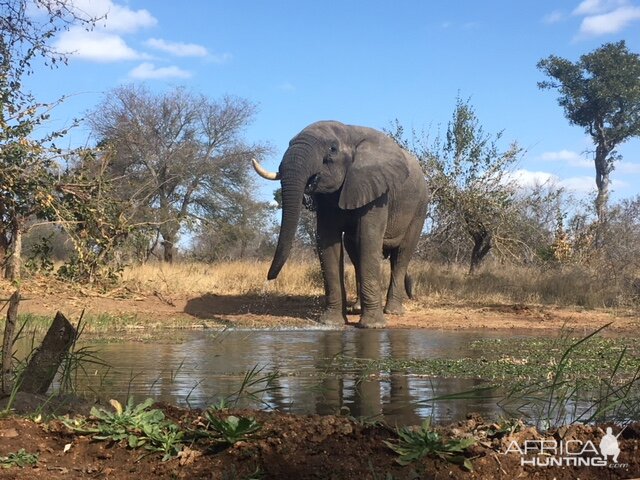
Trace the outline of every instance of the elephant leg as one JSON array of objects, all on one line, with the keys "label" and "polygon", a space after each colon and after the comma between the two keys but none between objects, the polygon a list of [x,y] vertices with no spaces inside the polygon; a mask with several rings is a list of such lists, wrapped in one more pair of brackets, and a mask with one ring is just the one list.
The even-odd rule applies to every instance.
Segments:
[{"label": "elephant leg", "polygon": [[346,314],[346,294],[344,284],[344,258],[342,240],[342,232],[336,229],[329,219],[325,219],[322,214],[318,211],[317,228],[317,244],[319,257],[324,280],[325,294],[325,310],[319,319],[320,323],[328,325],[341,326],[345,325],[347,321]]},{"label": "elephant leg", "polygon": [[353,236],[345,234],[344,237],[344,247],[353,265],[355,270],[356,292],[356,300],[348,309],[348,313],[357,314],[361,312],[360,295],[360,279],[359,256],[356,242]]},{"label": "elephant leg", "polygon": [[404,313],[403,301],[406,295],[405,290],[405,284],[408,266],[418,242],[424,221],[424,216],[416,216],[411,222],[403,239],[399,247],[390,251],[391,274],[384,312],[388,314],[401,315]]},{"label": "elephant leg", "polygon": [[386,227],[387,215],[385,205],[380,206],[374,205],[360,217],[357,234],[360,251],[359,267],[360,275],[360,297],[362,309],[360,321],[358,326],[365,328],[383,328],[386,324],[382,308],[382,300],[380,279],[381,275],[381,257],[384,233]]},{"label": "elephant leg", "polygon": [[404,313],[403,300],[403,294],[401,286],[404,284],[403,280],[407,270],[408,262],[407,265],[403,265],[404,262],[399,262],[400,252],[400,248],[391,250],[390,255],[390,262],[391,270],[389,286],[387,294],[386,304],[384,310],[385,314],[401,315]]}]

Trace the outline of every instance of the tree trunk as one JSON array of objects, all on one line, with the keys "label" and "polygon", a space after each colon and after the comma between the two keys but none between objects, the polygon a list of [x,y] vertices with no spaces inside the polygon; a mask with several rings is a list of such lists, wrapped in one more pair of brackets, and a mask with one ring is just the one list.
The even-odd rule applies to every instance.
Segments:
[{"label": "tree trunk", "polygon": [[471,254],[471,258],[469,274],[472,275],[476,273],[478,268],[489,252],[492,246],[490,233],[484,229],[473,234],[474,246]]},{"label": "tree trunk", "polygon": [[612,150],[606,145],[605,140],[601,139],[596,146],[596,152],[594,160],[596,172],[596,184],[598,192],[595,201],[595,209],[597,217],[597,227],[595,233],[595,245],[597,249],[602,246],[603,230],[606,225],[609,195],[609,190],[610,180],[609,175],[613,170],[613,161],[609,156]]},{"label": "tree trunk", "polygon": [[595,208],[599,223],[604,223],[605,220],[609,194],[609,189],[610,181],[609,176],[614,167],[613,163],[614,159],[610,157],[613,148],[603,134],[595,138],[596,144],[596,150],[594,160],[596,175],[596,184],[598,192],[595,202]]},{"label": "tree trunk", "polygon": [[164,240],[162,243],[163,249],[163,261],[172,264],[174,259],[174,244],[173,242],[168,240]]},{"label": "tree trunk", "polygon": [[44,395],[47,391],[52,383],[65,355],[71,347],[76,336],[76,329],[66,318],[61,312],[57,312],[55,317],[40,346],[32,356],[27,366],[21,376],[21,383],[18,390],[24,392]]},{"label": "tree trunk", "polygon": [[[8,278],[7,276],[6,267],[8,260],[8,256],[10,243],[9,238],[9,233],[8,229],[9,225],[0,223],[0,276],[4,275],[4,278]],[[6,218],[6,208],[3,202],[0,200],[0,218]]]},{"label": "tree trunk", "polygon": [[9,257],[7,261],[5,273],[5,278],[12,282],[16,282],[20,280],[21,259],[22,247],[22,237],[21,222],[15,219],[12,223],[11,240]]},{"label": "tree trunk", "polygon": [[12,389],[11,380],[13,373],[13,369],[12,360],[15,328],[17,321],[18,309],[20,301],[20,278],[21,264],[22,234],[20,226],[21,223],[17,219],[12,222],[12,239],[10,252],[5,272],[7,279],[18,286],[16,290],[10,298],[9,303],[3,337],[2,364],[2,392],[6,393]]},{"label": "tree trunk", "polygon": [[18,288],[10,298],[7,313],[2,346],[2,393],[6,394],[10,392],[12,388],[13,367],[12,363],[13,355],[13,349],[15,329],[17,322],[18,309],[20,300],[20,289]]},{"label": "tree trunk", "polygon": [[5,238],[2,232],[0,232],[0,275],[4,276],[4,278],[8,278],[8,272],[6,267],[8,259],[8,243]]},{"label": "tree trunk", "polygon": [[167,222],[160,227],[159,231],[162,238],[161,245],[163,248],[163,260],[168,263],[173,263],[175,251],[175,245],[177,241],[179,230],[179,224],[175,222]]}]

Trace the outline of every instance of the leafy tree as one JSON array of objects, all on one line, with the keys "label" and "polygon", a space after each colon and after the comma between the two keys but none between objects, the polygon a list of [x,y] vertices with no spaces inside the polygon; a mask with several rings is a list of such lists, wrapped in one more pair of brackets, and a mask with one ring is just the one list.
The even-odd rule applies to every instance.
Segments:
[{"label": "leafy tree", "polygon": [[458,97],[452,118],[448,125],[444,140],[439,134],[430,145],[427,139],[418,139],[413,146],[403,137],[403,130],[396,125],[396,132],[391,134],[400,145],[413,151],[421,161],[432,192],[433,202],[430,214],[431,234],[441,242],[452,244],[455,251],[460,251],[460,243],[463,237],[471,241],[470,256],[470,273],[474,273],[495,245],[505,247],[511,238],[505,231],[512,222],[517,208],[513,182],[508,174],[509,170],[518,159],[523,150],[514,142],[507,150],[501,151],[499,147],[503,132],[492,135],[485,133],[470,103]]},{"label": "leafy tree", "polygon": [[32,105],[15,96],[15,92],[7,80],[7,62],[0,66],[0,176],[3,180],[0,186],[0,262],[6,262],[10,255],[12,262],[7,265],[7,277],[16,279],[19,274],[20,239],[27,218],[37,213],[42,216],[46,215],[51,202],[52,170],[51,160],[43,158],[44,148],[41,141],[35,141],[28,139],[39,120],[28,113]]},{"label": "leafy tree", "polygon": [[[6,271],[9,278],[18,283],[9,303],[3,338],[2,373],[2,389],[5,393],[10,387],[9,377],[12,370],[12,348],[20,295],[20,273],[21,239],[26,220],[34,214],[44,218],[52,214],[52,208],[55,198],[53,187],[56,167],[54,156],[59,153],[52,141],[66,132],[54,132],[35,139],[34,130],[47,119],[47,110],[50,106],[38,102],[21,86],[24,76],[32,73],[31,62],[38,58],[44,59],[46,63],[53,65],[65,59],[65,55],[54,51],[48,43],[55,34],[73,24],[81,24],[91,28],[95,19],[83,17],[75,8],[71,0],[0,0],[0,179],[0,264],[6,264],[8,254],[12,260]],[[44,11],[44,15],[30,16],[30,10],[34,6]]]},{"label": "leafy tree", "polygon": [[104,101],[89,114],[89,124],[102,145],[112,150],[113,158],[110,168],[110,177],[118,180],[120,197],[132,200],[138,219],[153,222],[162,241],[164,261],[172,261],[176,242],[182,227],[195,227],[204,223],[209,219],[230,218],[234,215],[238,195],[250,194],[253,189],[253,177],[249,174],[250,158],[261,156],[268,148],[262,144],[249,144],[242,138],[243,131],[255,116],[255,106],[247,100],[233,97],[223,97],[219,102],[178,88],[163,94],[154,94],[144,87],[128,85],[118,88],[106,95]]},{"label": "leafy tree", "polygon": [[120,253],[120,248],[131,233],[142,225],[134,224],[128,214],[130,210],[128,201],[118,200],[114,194],[115,182],[106,175],[110,159],[108,154],[94,150],[80,150],[72,153],[71,166],[55,184],[59,200],[52,205],[55,215],[57,225],[62,229],[72,248],[69,256],[57,272],[59,277],[76,282],[85,282],[107,286],[116,281],[123,265]]},{"label": "leafy tree", "polygon": [[613,43],[607,43],[590,53],[583,55],[575,63],[563,58],[552,55],[538,62],[537,67],[551,79],[537,83],[541,89],[556,89],[560,94],[558,101],[570,123],[584,128],[586,133],[591,137],[595,146],[594,160],[598,193],[595,202],[597,216],[600,223],[605,220],[609,192],[610,174],[614,169],[615,163],[620,157],[615,151],[616,147],[632,137],[640,135],[640,55],[629,51],[624,41]]},{"label": "leafy tree", "polygon": [[[22,88],[23,77],[31,73],[31,62],[36,58],[44,58],[51,66],[65,60],[65,56],[52,49],[48,41],[57,33],[75,23],[91,28],[97,19],[87,18],[74,8],[71,1],[59,0],[2,0],[0,4],[0,177],[4,180],[0,186],[0,265],[6,264],[6,275],[13,278],[19,275],[21,237],[28,218],[33,215],[44,217],[50,216],[54,194],[52,190],[56,167],[55,157],[59,152],[53,143],[55,139],[65,134],[64,130],[47,134],[35,139],[34,130],[48,119],[48,111],[55,105],[38,103],[34,97]],[[46,14],[32,16],[29,9],[35,7]],[[12,263],[7,262],[10,256]]]}]

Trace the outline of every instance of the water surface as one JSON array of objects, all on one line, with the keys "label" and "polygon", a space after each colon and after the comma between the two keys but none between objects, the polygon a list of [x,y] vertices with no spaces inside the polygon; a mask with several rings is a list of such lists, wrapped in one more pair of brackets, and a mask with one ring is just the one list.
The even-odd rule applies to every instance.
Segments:
[{"label": "water surface", "polygon": [[92,367],[85,387],[102,397],[123,400],[132,395],[139,399],[147,397],[186,406],[203,408],[237,392],[247,371],[255,368],[262,369],[258,376],[277,370],[279,374],[273,383],[278,389],[270,389],[259,396],[262,401],[248,405],[301,414],[349,413],[353,416],[385,420],[393,424],[415,424],[429,416],[440,423],[465,418],[468,413],[476,412],[489,417],[498,416],[501,412],[491,391],[475,394],[464,400],[430,401],[435,397],[476,389],[486,383],[476,379],[428,378],[396,372],[344,370],[328,374],[328,366],[340,355],[365,359],[381,359],[389,357],[396,359],[457,358],[478,355],[478,350],[469,348],[472,342],[481,338],[502,338],[515,334],[492,331],[372,330],[351,329],[342,331],[317,330],[249,331],[238,330],[221,332],[200,331],[191,333],[180,343],[151,343],[129,342],[93,345],[100,357],[109,367]]}]

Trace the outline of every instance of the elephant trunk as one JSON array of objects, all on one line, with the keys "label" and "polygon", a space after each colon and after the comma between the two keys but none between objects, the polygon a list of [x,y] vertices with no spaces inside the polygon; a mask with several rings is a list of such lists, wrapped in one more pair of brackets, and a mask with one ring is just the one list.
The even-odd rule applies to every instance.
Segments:
[{"label": "elephant trunk", "polygon": [[282,218],[277,247],[267,277],[269,281],[276,278],[289,256],[297,228],[301,212],[304,191],[309,179],[314,173],[308,158],[309,152],[292,147],[290,147],[285,154],[280,169],[282,192]]}]

